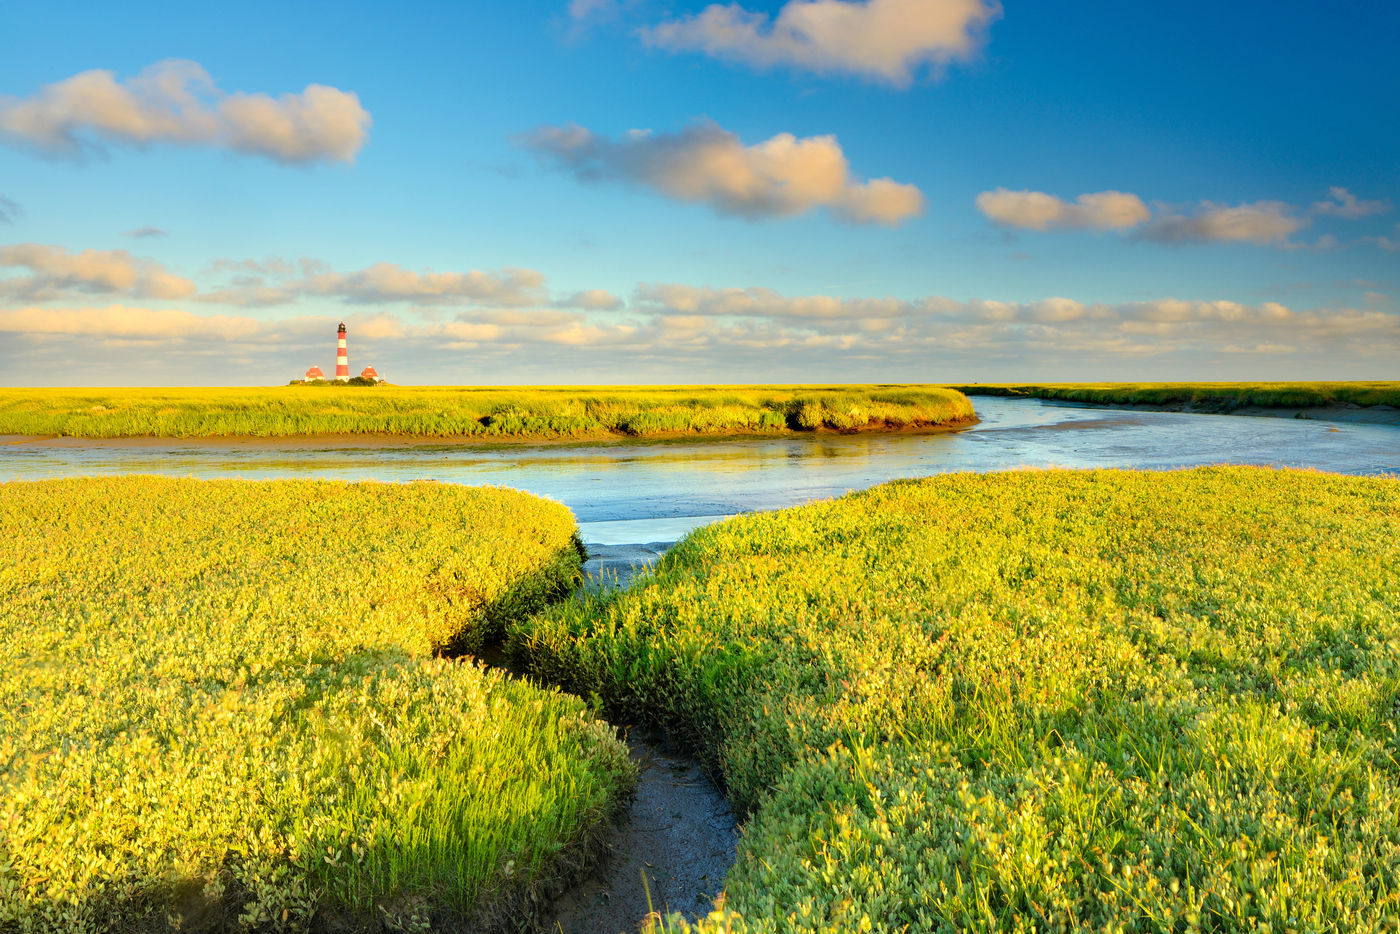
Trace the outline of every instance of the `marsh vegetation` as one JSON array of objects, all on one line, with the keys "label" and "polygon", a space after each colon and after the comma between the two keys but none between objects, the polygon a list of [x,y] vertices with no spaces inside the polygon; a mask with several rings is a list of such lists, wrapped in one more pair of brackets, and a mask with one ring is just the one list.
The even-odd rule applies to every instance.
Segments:
[{"label": "marsh vegetation", "polygon": [[958,386],[961,391],[976,395],[1015,396],[1101,404],[1193,407],[1201,410],[1227,412],[1245,408],[1274,409],[1318,408],[1332,406],[1379,406],[1400,407],[1400,382],[1259,382],[1028,384],[978,384]]},{"label": "marsh vegetation", "polygon": [[52,435],[88,438],[151,437],[281,437],[315,435],[387,435],[433,438],[528,439],[745,435],[830,430],[849,431],[970,424],[975,418],[971,403],[957,390],[921,386],[552,388],[488,389],[379,386],[346,393],[312,385],[259,389],[0,389],[0,435]]},{"label": "marsh vegetation", "polygon": [[475,648],[508,619],[533,611],[577,584],[581,560],[573,519],[563,506],[513,491],[425,485],[212,481],[133,477],[0,484],[0,931],[381,929],[517,927],[582,864],[636,777],[624,745],[580,700],[441,655]]},{"label": "marsh vegetation", "polygon": [[[637,776],[612,728],[596,718],[657,726],[691,750],[749,820],[719,908],[694,923],[673,915],[654,927],[693,932],[992,931],[1391,930],[1400,912],[1400,487],[1391,479],[1256,468],[1205,468],[1182,471],[1026,471],[897,481],[830,501],[733,519],[695,531],[624,589],[576,591],[581,555],[567,509],[520,493],[452,486],[118,479],[0,485],[0,818],[7,833],[0,871],[0,928],[318,928],[389,923],[508,929],[543,915],[544,899],[584,863]],[[499,636],[527,682],[445,657]]]},{"label": "marsh vegetation", "polygon": [[1210,468],[1178,472],[1056,471],[958,475],[895,483],[810,506],[732,519],[694,532],[624,592],[586,596],[512,626],[514,649],[536,674],[578,693],[596,692],[615,715],[650,719],[689,741],[750,817],[723,908],[693,927],[673,918],[668,931],[1389,930],[1400,915],[1400,742],[1400,486],[1391,480],[1248,468]]}]

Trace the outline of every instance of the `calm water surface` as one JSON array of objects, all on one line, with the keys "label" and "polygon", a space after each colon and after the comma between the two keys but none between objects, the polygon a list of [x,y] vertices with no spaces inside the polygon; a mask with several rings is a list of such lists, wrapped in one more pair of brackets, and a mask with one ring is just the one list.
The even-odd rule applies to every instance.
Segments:
[{"label": "calm water surface", "polygon": [[430,479],[445,482],[509,486],[558,499],[578,516],[585,541],[601,544],[674,540],[696,526],[737,513],[790,506],[903,477],[919,477],[947,471],[985,471],[1025,467],[1122,467],[1158,469],[1216,463],[1306,467],[1348,474],[1400,474],[1400,427],[1289,419],[1100,409],[1033,400],[975,397],[982,423],[966,431],[932,434],[832,435],[745,440],[477,446],[458,444],[308,447],[302,444],[161,441],[141,444],[12,439],[0,444],[0,480],[136,473],[202,477],[375,479],[391,481]]}]

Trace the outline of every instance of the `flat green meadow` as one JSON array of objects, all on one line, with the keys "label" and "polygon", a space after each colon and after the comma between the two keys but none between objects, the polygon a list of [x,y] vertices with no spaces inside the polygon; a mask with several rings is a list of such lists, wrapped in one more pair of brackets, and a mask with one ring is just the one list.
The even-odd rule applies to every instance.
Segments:
[{"label": "flat green meadow", "polygon": [[1260,382],[1030,384],[963,385],[954,388],[973,395],[1018,396],[1102,404],[1189,405],[1223,411],[1244,407],[1273,408],[1299,408],[1341,405],[1400,407],[1400,382],[1353,381],[1349,382]]},{"label": "flat green meadow", "polygon": [[240,437],[263,438],[326,435],[375,435],[483,440],[615,438],[748,435],[826,430],[847,431],[953,426],[976,420],[970,401],[956,390],[928,386],[515,388],[338,386],[333,384],[231,389],[0,389],[0,435],[65,436],[84,438],[162,437]]},{"label": "flat green meadow", "polygon": [[1400,482],[1252,468],[1209,468],[1176,472],[1030,471],[894,482],[832,501],[735,519],[694,532],[624,591],[580,597],[510,626],[513,649],[537,676],[581,694],[596,693],[611,714],[658,723],[688,741],[750,816],[722,906],[693,926],[674,916],[656,927],[707,932],[1395,931],[1400,910]]},{"label": "flat green meadow", "polygon": [[446,486],[280,481],[206,481],[128,477],[0,484],[0,931],[258,930],[515,929],[589,856],[607,822],[636,780],[624,746],[578,699],[441,655],[475,649],[510,619],[534,611],[575,586],[581,574],[575,522],[564,506],[514,491]]}]

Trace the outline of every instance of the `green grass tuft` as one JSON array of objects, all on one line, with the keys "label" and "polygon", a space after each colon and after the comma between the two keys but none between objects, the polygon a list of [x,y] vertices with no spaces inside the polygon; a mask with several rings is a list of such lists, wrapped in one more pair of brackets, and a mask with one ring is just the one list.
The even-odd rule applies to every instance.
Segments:
[{"label": "green grass tuft", "polygon": [[406,929],[426,921],[448,929],[514,928],[561,877],[579,864],[636,776],[624,746],[579,700],[437,654],[478,645],[515,616],[532,612],[573,587],[582,573],[574,520],[564,506],[514,491],[447,486],[278,481],[206,481],[129,477],[0,484],[0,931]]}]

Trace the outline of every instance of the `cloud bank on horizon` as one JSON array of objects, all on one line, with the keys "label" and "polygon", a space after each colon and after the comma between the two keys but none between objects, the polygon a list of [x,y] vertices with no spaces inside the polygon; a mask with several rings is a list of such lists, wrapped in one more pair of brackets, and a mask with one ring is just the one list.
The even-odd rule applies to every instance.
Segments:
[{"label": "cloud bank on horizon", "polygon": [[[674,282],[638,282],[626,298],[604,288],[558,291],[540,271],[507,267],[499,271],[414,271],[386,261],[341,273],[317,259],[217,260],[198,275],[209,287],[127,251],[71,250],[29,243],[0,248],[0,328],[28,383],[61,385],[86,354],[110,354],[167,366],[171,372],[196,372],[211,359],[245,359],[272,383],[295,375],[302,361],[327,352],[337,319],[348,321],[356,350],[396,369],[411,360],[417,372],[446,372],[467,352],[495,378],[560,383],[559,374],[626,368],[620,382],[656,380],[683,358],[699,380],[740,381],[757,365],[772,379],[800,379],[802,373],[843,360],[853,379],[918,381],[931,363],[956,368],[959,360],[994,361],[1002,378],[1015,378],[1049,360],[1110,369],[1131,362],[1132,375],[1169,370],[1189,358],[1228,359],[1237,370],[1285,357],[1305,366],[1338,354],[1378,372],[1400,352],[1400,320],[1387,293],[1368,291],[1357,306],[1297,308],[1275,301],[1160,299],[1106,303],[1054,297],[1019,302],[930,295],[914,298],[787,293],[763,286],[718,288]],[[1088,219],[1107,223],[1119,214],[1090,198]],[[210,304],[242,308],[242,313],[204,313],[190,308]],[[313,307],[326,299],[346,307],[336,315]],[[955,369],[946,379],[971,379],[972,373]]]},{"label": "cloud bank on horizon", "polygon": [[[1256,362],[1285,357],[1305,366],[1341,352],[1360,366],[1381,370],[1400,350],[1400,316],[1378,307],[1297,309],[1275,302],[1194,301],[1171,298],[1106,305],[1056,297],[1027,302],[960,300],[936,295],[910,300],[886,297],[790,296],[762,287],[717,289],[672,283],[641,283],[628,301],[563,298],[556,307],[526,308],[477,306],[442,317],[404,309],[268,318],[127,305],[0,308],[0,334],[23,349],[31,373],[53,372],[55,363],[95,349],[141,359],[159,356],[178,372],[207,367],[210,357],[257,360],[271,382],[293,377],[304,360],[326,355],[337,320],[348,321],[356,356],[396,368],[412,360],[417,371],[449,373],[464,351],[500,381],[559,382],[558,369],[603,373],[626,367],[624,382],[655,380],[684,357],[698,378],[721,382],[741,381],[760,362],[771,379],[788,381],[836,359],[853,366],[852,377],[872,381],[920,381],[933,361],[953,380],[971,379],[958,362],[974,357],[995,360],[1004,380],[1038,369],[1045,360],[1103,367],[1128,366],[1118,378],[1168,372],[1186,358],[1201,357],[1250,371]],[[67,385],[65,380],[39,377],[35,384]],[[1371,300],[1388,306],[1390,297],[1376,294]]]}]

